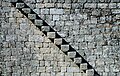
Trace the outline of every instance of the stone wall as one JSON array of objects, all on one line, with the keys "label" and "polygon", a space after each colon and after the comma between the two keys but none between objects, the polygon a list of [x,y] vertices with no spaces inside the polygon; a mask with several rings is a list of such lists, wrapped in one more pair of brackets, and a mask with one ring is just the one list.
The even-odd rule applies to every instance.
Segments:
[{"label": "stone wall", "polygon": [[[118,0],[63,0],[25,0],[25,3],[29,6],[44,20],[52,27],[68,42],[94,67],[101,76],[119,76],[120,74],[120,40],[120,1]],[[78,75],[72,75],[77,73],[79,76],[79,68],[66,56],[61,52],[59,51],[57,47],[49,41],[45,35],[41,32],[22,14],[12,6],[9,2],[4,2],[8,0],[2,0],[4,1],[0,1],[1,6],[2,6],[0,11],[1,37],[0,44],[2,48],[0,54],[2,67],[4,76],[8,76],[13,74],[13,76],[15,76],[16,73],[19,74],[19,73],[23,76],[29,76],[28,74],[36,76],[38,76],[33,74],[39,74],[42,76],[49,76],[49,74],[53,74],[50,76],[56,76],[60,74],[62,75],[60,76],[69,76],[68,74],[70,74],[70,76],[76,76]],[[27,68],[32,68],[31,70]],[[71,70],[69,69],[74,68]]]}]

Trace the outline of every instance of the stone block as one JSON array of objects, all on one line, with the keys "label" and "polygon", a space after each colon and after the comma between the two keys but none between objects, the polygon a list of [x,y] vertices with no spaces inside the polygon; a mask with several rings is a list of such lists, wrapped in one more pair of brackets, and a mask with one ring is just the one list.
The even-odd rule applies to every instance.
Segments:
[{"label": "stone block", "polygon": [[94,3],[87,3],[83,6],[86,8],[96,8],[96,4]]},{"label": "stone block", "polygon": [[24,8],[21,10],[28,14],[32,11],[31,10],[30,8]]},{"label": "stone block", "polygon": [[46,7],[50,8],[51,6],[51,8],[54,7],[54,3],[45,3],[45,7]]},{"label": "stone block", "polygon": [[106,3],[98,3],[98,8],[107,8],[108,6],[108,4]]},{"label": "stone block", "polygon": [[61,50],[65,52],[67,52],[69,49],[69,45],[61,45]]},{"label": "stone block", "polygon": [[38,26],[42,26],[43,24],[43,20],[35,20],[35,25]]},{"label": "stone block", "polygon": [[54,32],[47,32],[48,39],[49,38],[55,38],[56,37],[56,33]]},{"label": "stone block", "polygon": [[65,73],[65,76],[73,76],[73,73]]},{"label": "stone block", "polygon": [[94,69],[89,69],[87,70],[86,71],[86,76],[94,76]]},{"label": "stone block", "polygon": [[45,67],[37,67],[37,71],[40,72],[45,72]]},{"label": "stone block", "polygon": [[16,3],[16,8],[24,8],[25,4],[23,3]]},{"label": "stone block", "polygon": [[44,41],[44,38],[40,35],[29,35],[29,41],[42,42]]},{"label": "stone block", "polygon": [[76,54],[76,52],[68,52],[68,56],[71,58],[75,58]]},{"label": "stone block", "polygon": [[82,62],[82,58],[80,57],[78,58],[74,58],[74,62],[77,64],[81,63]]},{"label": "stone block", "polygon": [[81,65],[80,63],[80,68],[81,70],[85,70],[89,68],[86,67],[88,66],[87,63],[82,63]]},{"label": "stone block", "polygon": [[58,20],[59,20],[59,15],[53,15],[53,21]]},{"label": "stone block", "polygon": [[39,65],[39,60],[31,60],[30,65],[33,66],[38,67]]},{"label": "stone block", "polygon": [[28,14],[28,18],[31,19],[36,19],[36,14]]},{"label": "stone block", "polygon": [[120,14],[120,9],[113,9],[111,10],[113,14]]},{"label": "stone block", "polygon": [[79,72],[80,72],[80,71],[79,67],[67,67],[67,72],[70,72],[68,73],[73,72],[77,72],[75,73]]},{"label": "stone block", "polygon": [[115,3],[110,3],[109,6],[109,8],[116,8],[117,6],[117,4]]},{"label": "stone block", "polygon": [[49,32],[50,30],[50,26],[42,26],[41,29],[41,31],[44,31]]},{"label": "stone block", "polygon": [[49,14],[49,9],[41,9],[41,14]]},{"label": "stone block", "polygon": [[59,9],[54,8],[50,9],[50,14],[63,14],[63,9]]},{"label": "stone block", "polygon": [[55,38],[54,40],[54,44],[59,45],[63,44],[62,43],[62,38]]}]

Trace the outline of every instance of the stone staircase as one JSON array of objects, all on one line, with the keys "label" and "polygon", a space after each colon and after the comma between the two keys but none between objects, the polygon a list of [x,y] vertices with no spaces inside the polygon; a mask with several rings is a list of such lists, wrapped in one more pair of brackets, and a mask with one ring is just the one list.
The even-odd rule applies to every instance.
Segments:
[{"label": "stone staircase", "polygon": [[52,28],[43,20],[28,6],[23,2],[25,1],[19,0],[11,0],[11,2],[20,12],[21,10],[21,13],[25,15],[28,19],[40,29],[40,31],[42,31],[54,44],[67,55],[71,58],[74,62],[75,63],[77,64],[81,71],[79,72],[81,72],[81,76],[100,76],[87,61],[73,48],[72,48],[70,44],[69,46],[69,43],[64,40],[56,31]]}]

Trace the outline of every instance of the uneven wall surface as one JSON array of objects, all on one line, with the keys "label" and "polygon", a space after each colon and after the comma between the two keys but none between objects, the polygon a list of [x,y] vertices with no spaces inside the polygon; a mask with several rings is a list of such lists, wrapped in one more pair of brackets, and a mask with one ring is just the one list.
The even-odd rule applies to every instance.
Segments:
[{"label": "uneven wall surface", "polygon": [[[63,0],[25,0],[25,4],[26,3],[43,19],[61,35],[67,41],[92,65],[97,71],[101,76],[120,76],[120,42],[120,1],[118,0]],[[1,35],[1,41],[0,39],[1,45],[1,49],[0,53],[1,61],[1,65],[3,70],[3,74],[6,76],[12,75],[15,76],[16,73],[18,74],[20,73],[24,76],[29,76],[28,74],[35,76],[39,75],[44,76],[50,76],[48,75],[55,76],[62,74],[59,76],[78,76],[73,74],[79,73],[79,68],[61,52],[46,37],[25,17],[9,3],[4,1],[0,1],[0,5],[3,7],[0,7],[0,19],[1,29],[0,27]],[[33,69],[28,69],[31,68]],[[33,75],[36,74],[38,75]]]}]

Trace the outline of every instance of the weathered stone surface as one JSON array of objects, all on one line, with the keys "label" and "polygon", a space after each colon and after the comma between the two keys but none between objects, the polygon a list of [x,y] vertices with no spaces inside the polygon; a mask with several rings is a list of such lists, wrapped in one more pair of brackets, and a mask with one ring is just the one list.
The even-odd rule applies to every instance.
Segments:
[{"label": "weathered stone surface", "polygon": [[55,38],[56,37],[56,33],[54,32],[47,32],[48,39],[49,38]]},{"label": "weathered stone surface", "polygon": [[43,31],[49,32],[50,31],[50,27],[48,26],[42,26],[41,29]]},{"label": "weathered stone surface", "polygon": [[61,45],[61,50],[65,52],[69,50],[69,45]]},{"label": "weathered stone surface", "polygon": [[31,10],[30,8],[22,8],[23,11],[28,14],[32,11]]},{"label": "weathered stone surface", "polygon": [[76,52],[68,52],[68,56],[71,58],[75,58],[76,54]]},{"label": "weathered stone surface", "polygon": [[35,19],[35,25],[38,26],[42,26],[43,24],[43,20],[39,20]]},{"label": "weathered stone surface", "polygon": [[24,8],[25,4],[24,6],[24,3],[16,3],[16,8]]},{"label": "weathered stone surface", "polygon": [[61,38],[55,38],[54,40],[54,44],[59,45],[61,45],[63,43],[63,39]]},{"label": "weathered stone surface", "polygon": [[87,63],[82,63],[81,65],[80,63],[80,68],[81,70],[85,70],[89,68],[88,67]]},{"label": "weathered stone surface", "polygon": [[31,19],[36,19],[36,14],[28,14],[28,18]]},{"label": "weathered stone surface", "polygon": [[88,69],[90,70],[86,70],[86,76],[94,76],[94,70],[92,69]]},{"label": "weathered stone surface", "polygon": [[74,62],[78,64],[82,62],[82,58],[74,58]]},{"label": "weathered stone surface", "polygon": [[63,14],[63,9],[57,9],[53,8],[53,10],[51,7],[50,12],[50,14]]}]

